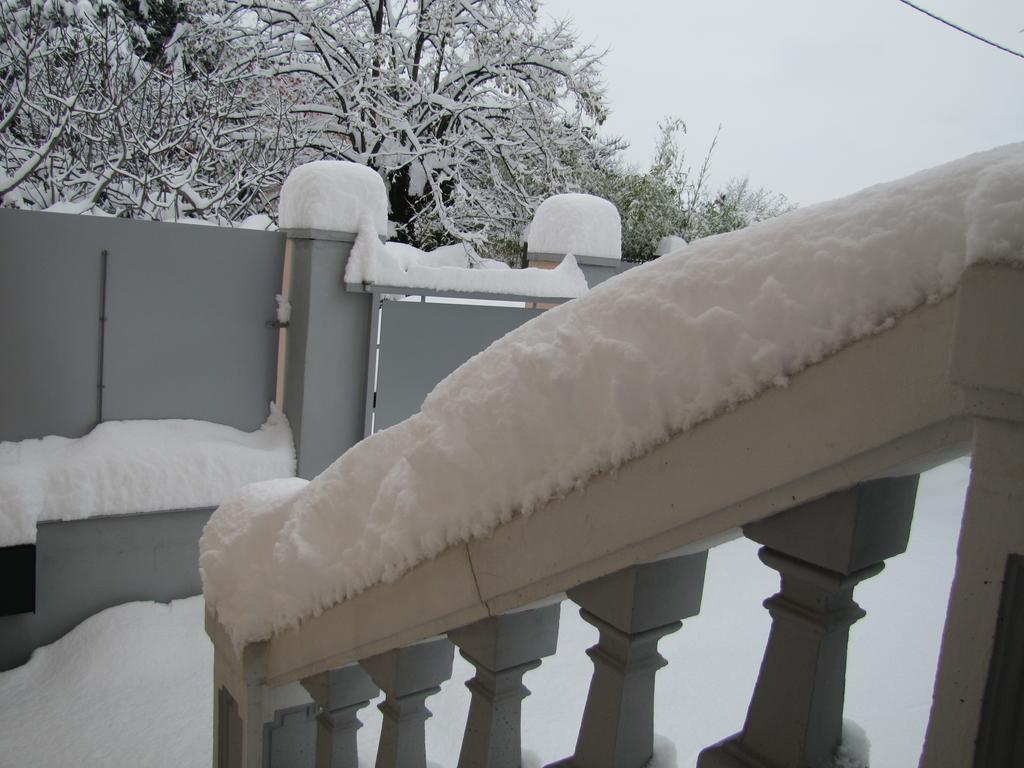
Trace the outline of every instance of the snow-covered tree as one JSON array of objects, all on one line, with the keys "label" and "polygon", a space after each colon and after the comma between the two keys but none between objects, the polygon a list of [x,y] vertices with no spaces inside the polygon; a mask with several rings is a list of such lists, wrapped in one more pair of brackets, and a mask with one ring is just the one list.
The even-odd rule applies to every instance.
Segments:
[{"label": "snow-covered tree", "polygon": [[[124,4],[111,0],[1,0],[0,5],[0,158],[0,194],[8,205],[41,209],[65,200],[84,210],[95,206],[117,215],[160,219],[186,217],[234,219],[267,210],[284,175],[295,161],[295,143],[290,134],[285,95],[259,84],[246,57],[239,57],[232,35],[219,23],[213,3],[194,3],[178,18],[170,38],[160,38],[160,56],[151,57],[154,32],[126,15]],[[135,15],[145,17],[149,8],[144,2],[135,8]]]},{"label": "snow-covered tree", "polygon": [[581,168],[579,183],[581,190],[604,197],[614,203],[620,212],[623,236],[623,259],[630,261],[642,261],[652,258],[657,244],[664,236],[682,234],[688,230],[692,211],[702,195],[710,156],[710,150],[699,170],[695,172],[686,163],[685,153],[680,149],[679,138],[686,130],[682,119],[668,119],[659,126],[659,136],[650,168],[644,170],[624,164],[618,155],[602,158]]},{"label": "snow-covered tree", "polygon": [[688,241],[741,228],[789,210],[793,207],[784,196],[761,188],[752,189],[747,179],[734,179],[715,192],[709,188],[710,161],[717,142],[716,137],[697,168],[690,167],[679,143],[687,128],[681,119],[672,118],[659,125],[659,135],[651,165],[644,170],[625,164],[619,155],[601,156],[581,164],[578,183],[580,190],[609,199],[618,208],[622,222],[623,258],[628,261],[645,261],[655,257],[656,246],[665,236],[680,236]]},{"label": "snow-covered tree", "polygon": [[580,45],[566,21],[543,27],[533,0],[0,0],[0,195],[6,205],[43,209],[60,201],[130,217],[236,220],[253,213],[273,213],[282,178],[300,162],[327,157],[354,160],[378,171],[386,181],[399,238],[427,248],[460,239],[494,255],[513,253],[522,230],[538,204],[550,194],[576,189],[607,197],[622,215],[625,258],[646,260],[664,235],[700,236],[742,226],[783,210],[787,201],[739,180],[713,195],[705,188],[710,152],[696,172],[687,165],[679,140],[686,127],[679,119],[664,122],[652,165],[644,171],[622,164],[619,141],[599,138],[597,129],[606,116],[599,53]]},{"label": "snow-covered tree", "polygon": [[516,236],[544,196],[570,187],[575,170],[571,159],[597,142],[595,128],[605,117],[604,95],[599,73],[600,55],[580,44],[565,22],[542,28],[534,0],[314,0],[294,2],[271,0],[234,0],[236,28],[247,31],[254,61],[303,98],[294,108],[317,133],[308,145],[322,156],[354,160],[378,170],[388,185],[392,218],[399,226],[399,238],[424,245],[454,238],[477,243]]},{"label": "snow-covered tree", "polygon": [[761,187],[752,188],[747,177],[732,179],[725,187],[713,194],[703,196],[691,214],[688,231],[692,239],[732,231],[784,213],[797,207],[784,196]]}]

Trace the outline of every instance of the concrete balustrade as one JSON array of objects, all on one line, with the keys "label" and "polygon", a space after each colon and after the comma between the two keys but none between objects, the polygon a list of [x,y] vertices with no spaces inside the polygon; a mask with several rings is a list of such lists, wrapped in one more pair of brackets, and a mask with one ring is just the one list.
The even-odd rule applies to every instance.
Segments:
[{"label": "concrete balustrade", "polygon": [[849,627],[866,614],[852,599],[856,584],[881,572],[885,559],[906,551],[917,486],[917,475],[867,482],[744,527],[745,536],[765,545],[759,552],[762,562],[781,573],[781,591],[764,602],[774,620],[743,730],[738,734],[700,753],[698,768],[816,768],[829,764],[841,742]]},{"label": "concrete balustrade", "polygon": [[700,551],[740,531],[763,545],[762,562],[780,573],[781,591],[766,602],[773,624],[742,732],[702,752],[699,767],[789,768],[828,765],[841,737],[849,627],[864,615],[853,599],[855,587],[906,547],[918,472],[972,452],[972,473],[921,768],[1012,765],[1017,761],[1015,720],[1024,694],[1020,585],[1024,580],[1024,360],[1019,339],[1024,323],[1024,271],[992,265],[969,268],[955,297],[922,306],[890,327],[810,367],[792,380],[669,440],[615,470],[592,477],[584,488],[541,505],[528,517],[515,516],[485,538],[455,545],[391,583],[378,585],[268,640],[236,651],[212,614],[206,626],[215,646],[216,722],[215,765],[260,766],[268,686],[286,685],[358,661],[387,695],[377,766],[423,768],[425,701],[450,674],[453,649],[448,640],[425,640],[447,632],[476,668],[461,765],[514,765],[521,738],[517,720],[524,691],[521,676],[549,651],[539,637],[517,635],[515,611],[565,592],[601,634],[591,653],[595,670],[575,752],[559,764],[634,768],[651,756],[654,680],[663,663],[657,642],[699,609],[705,554],[674,560],[671,553]]}]

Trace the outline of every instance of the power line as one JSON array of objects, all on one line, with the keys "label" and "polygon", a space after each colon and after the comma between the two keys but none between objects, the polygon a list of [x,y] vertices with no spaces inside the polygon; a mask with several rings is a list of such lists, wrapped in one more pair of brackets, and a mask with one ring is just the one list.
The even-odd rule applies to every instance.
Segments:
[{"label": "power line", "polygon": [[1020,58],[1024,59],[1024,53],[1011,49],[968,30],[939,16],[932,12],[913,3],[908,0],[900,0],[898,1],[950,27],[979,41]]}]

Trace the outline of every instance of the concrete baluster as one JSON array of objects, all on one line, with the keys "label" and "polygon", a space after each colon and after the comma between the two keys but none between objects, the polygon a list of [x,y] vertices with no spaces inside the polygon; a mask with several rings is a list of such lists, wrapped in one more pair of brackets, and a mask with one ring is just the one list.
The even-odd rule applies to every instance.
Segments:
[{"label": "concrete baluster", "polygon": [[451,677],[455,649],[446,638],[438,638],[380,654],[360,662],[364,669],[385,694],[385,701],[378,706],[383,714],[382,727],[375,768],[425,768],[425,721],[432,715],[425,705],[426,698],[440,691],[440,685]]},{"label": "concrete baluster", "polygon": [[358,710],[368,705],[370,700],[378,695],[379,689],[361,666],[354,664],[342,668],[318,674],[302,680],[302,685],[320,708],[317,718],[316,757],[316,768],[358,768],[357,745],[357,732],[362,724],[357,716]]},{"label": "concrete baluster", "polygon": [[485,619],[450,632],[448,637],[460,650],[461,655],[475,667],[477,673],[467,684],[472,696],[459,762],[459,768],[519,768],[521,763],[521,702],[530,692],[522,683],[524,673],[540,665],[542,659],[556,651],[560,604],[545,606]]},{"label": "concrete baluster", "polygon": [[703,751],[698,760],[698,768],[819,768],[830,764],[841,741],[849,627],[866,614],[853,600],[853,590],[857,583],[882,571],[884,560],[906,550],[917,488],[917,475],[867,482],[796,507],[743,528],[746,537],[765,545],[760,551],[761,561],[781,574],[781,591],[764,602],[774,620],[743,731]]},{"label": "concrete baluster", "polygon": [[681,627],[681,620],[699,613],[707,556],[707,551],[631,567],[569,590],[566,595],[581,607],[581,616],[599,630],[600,641],[587,651],[594,664],[594,670],[574,755],[555,764],[567,768],[641,768],[652,758],[655,675],[667,663],[657,650],[658,640]]}]

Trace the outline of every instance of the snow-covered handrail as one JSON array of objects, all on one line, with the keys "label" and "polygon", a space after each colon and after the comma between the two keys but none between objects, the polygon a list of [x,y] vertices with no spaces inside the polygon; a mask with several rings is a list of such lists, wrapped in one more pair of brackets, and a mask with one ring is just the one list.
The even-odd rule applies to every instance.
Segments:
[{"label": "snow-covered handrail", "polygon": [[[1024,551],[1024,525],[1009,514],[1010,497],[1023,491],[1024,360],[1019,353],[1024,322],[1024,145],[983,154],[687,249],[616,280],[510,334],[440,385],[414,418],[359,445],[299,493],[250,492],[244,503],[222,507],[203,538],[202,561],[218,680],[242,709],[250,765],[261,737],[254,722],[265,688],[315,676],[360,660],[375,680],[382,679],[380,655],[566,593],[600,618],[602,599],[581,592],[582,586],[661,558],[698,552],[740,529],[785,557],[765,561],[790,575],[825,568],[849,588],[899,548],[899,530],[879,534],[885,546],[855,541],[849,564],[820,563],[779,531],[851,506],[857,520],[862,498],[875,498],[873,480],[910,475],[973,449],[975,482],[1002,489],[1005,496],[970,499],[962,539],[979,548],[974,567]],[[979,597],[973,581],[958,574],[950,609],[923,766],[969,763],[991,652],[990,636],[966,630],[980,619],[994,626],[999,596],[995,586]],[[729,751],[757,741],[754,707],[746,730],[700,765],[729,765]],[[883,519],[908,520],[905,486],[884,490]],[[969,507],[992,506],[1007,524],[993,534]],[[465,397],[499,385],[517,372],[524,392]],[[443,510],[449,514],[441,531],[429,523]],[[494,462],[491,474],[465,457]],[[831,512],[813,505],[827,497]],[[504,422],[504,406],[519,420]]]}]

